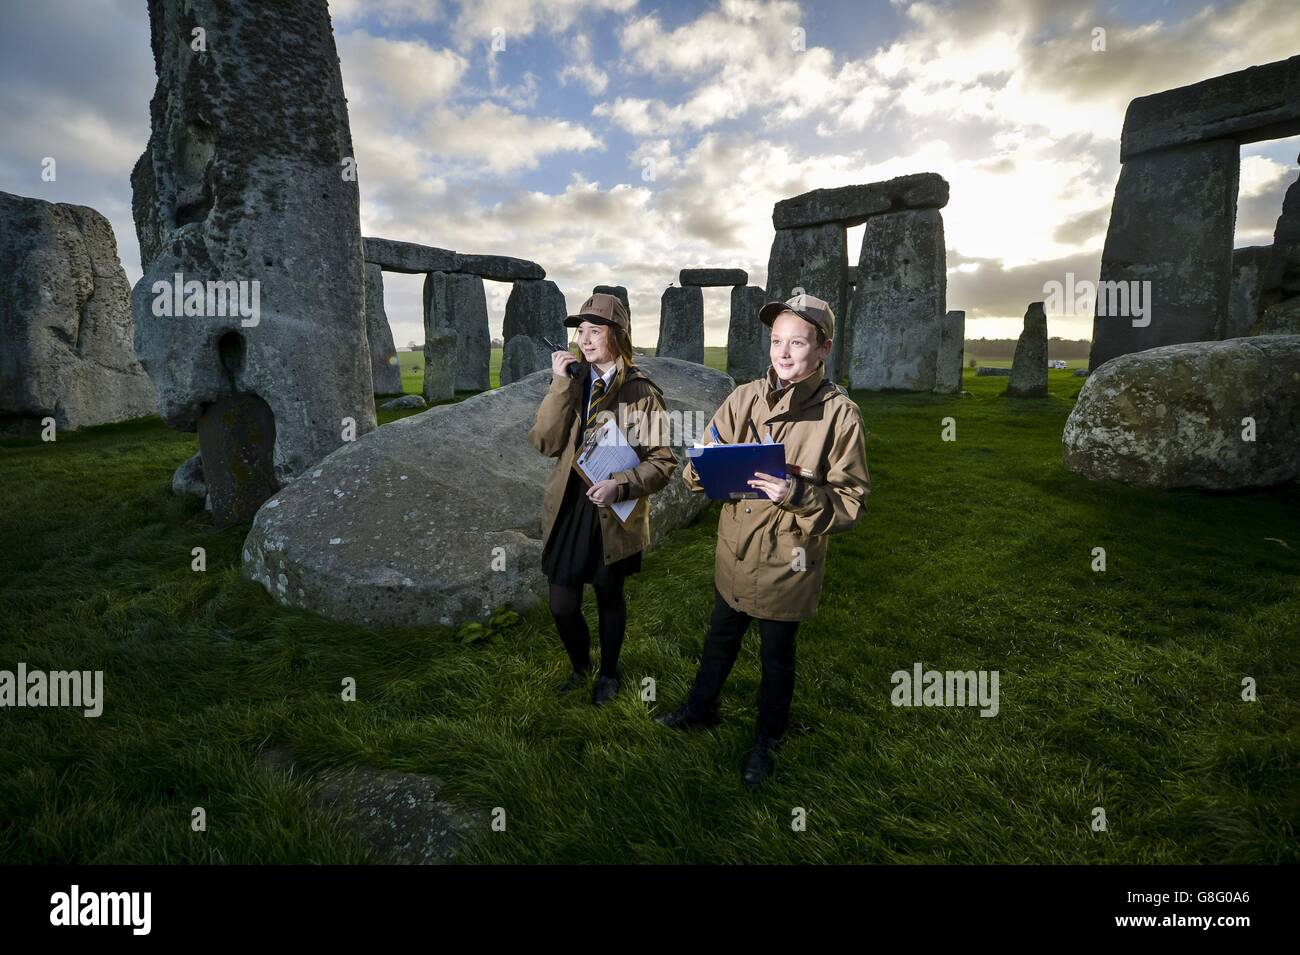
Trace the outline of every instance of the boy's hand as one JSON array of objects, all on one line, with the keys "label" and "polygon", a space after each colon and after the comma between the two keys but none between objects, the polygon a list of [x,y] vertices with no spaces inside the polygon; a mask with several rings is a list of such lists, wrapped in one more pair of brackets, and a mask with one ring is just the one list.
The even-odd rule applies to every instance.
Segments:
[{"label": "boy's hand", "polygon": [[612,479],[605,479],[590,486],[586,493],[588,498],[595,504],[599,506],[607,506],[615,502],[618,494],[618,483]]},{"label": "boy's hand", "polygon": [[788,488],[788,479],[778,478],[762,472],[756,472],[753,478],[748,481],[748,485],[761,491],[774,503],[780,502],[785,496]]}]

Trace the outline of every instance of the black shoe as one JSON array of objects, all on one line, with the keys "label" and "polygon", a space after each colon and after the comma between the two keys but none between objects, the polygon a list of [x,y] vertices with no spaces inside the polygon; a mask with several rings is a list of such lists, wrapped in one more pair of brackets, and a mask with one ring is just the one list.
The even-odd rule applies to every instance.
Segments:
[{"label": "black shoe", "polygon": [[720,720],[716,709],[708,711],[702,714],[695,712],[687,703],[668,713],[655,717],[655,721],[670,728],[684,730],[716,726]]},{"label": "black shoe", "polygon": [[598,676],[592,695],[592,701],[595,706],[600,707],[612,702],[616,697],[619,687],[619,682],[617,678],[603,675]]},{"label": "black shoe", "polygon": [[562,682],[556,686],[556,690],[557,694],[563,695],[585,686],[587,684],[590,675],[588,671],[574,671]]},{"label": "black shoe", "polygon": [[774,760],[772,753],[777,747],[777,740],[765,739],[758,742],[748,756],[741,774],[745,786],[752,790],[761,785],[765,779],[772,775],[774,768]]}]

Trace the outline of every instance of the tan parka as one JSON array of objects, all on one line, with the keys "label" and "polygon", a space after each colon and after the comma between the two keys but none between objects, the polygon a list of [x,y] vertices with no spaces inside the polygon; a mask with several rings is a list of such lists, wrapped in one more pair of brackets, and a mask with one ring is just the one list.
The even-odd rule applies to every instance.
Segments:
[{"label": "tan parka", "polygon": [[[730,607],[760,619],[795,621],[810,618],[818,607],[829,534],[851,529],[862,516],[870,487],[863,425],[859,408],[836,384],[824,378],[824,364],[807,378],[773,394],[774,373],[770,365],[766,376],[736,388],[710,420],[724,443],[755,441],[767,434],[784,445],[790,487],[782,501],[773,504],[767,497],[724,502],[719,520],[715,560],[715,585]],[[683,473],[685,485],[694,492],[704,490],[688,457]],[[707,427],[701,441],[715,440]]]},{"label": "tan parka", "polygon": [[[621,523],[610,507],[597,507],[601,522],[604,563],[609,564],[648,548],[650,540],[649,521],[649,496],[666,486],[678,462],[671,448],[665,445],[650,445],[637,442],[639,429],[634,428],[628,439],[642,461],[636,467],[615,473],[613,477],[618,484],[618,500],[636,499],[637,503],[626,523]],[[558,459],[543,494],[542,540],[545,545],[555,524],[575,457],[583,424],[581,407],[584,384],[581,378],[553,379],[539,407],[529,438],[534,447],[544,455]],[[658,387],[638,367],[626,369],[622,386],[601,406],[614,414],[616,422],[656,421],[665,411]]]}]

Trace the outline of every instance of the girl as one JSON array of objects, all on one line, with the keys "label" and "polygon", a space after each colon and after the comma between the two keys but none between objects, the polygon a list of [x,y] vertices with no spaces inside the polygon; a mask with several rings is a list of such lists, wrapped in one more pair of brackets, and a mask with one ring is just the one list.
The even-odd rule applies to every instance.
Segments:
[{"label": "girl", "polygon": [[[660,390],[633,362],[629,317],[621,301],[611,294],[596,293],[564,325],[577,328],[582,362],[566,350],[552,352],[552,380],[528,437],[537,450],[558,460],[545,490],[542,525],[544,545],[542,565],[549,582],[549,605],[574,672],[558,688],[565,693],[585,683],[591,671],[589,630],[581,609],[583,584],[593,584],[599,612],[600,668],[592,699],[598,707],[612,700],[618,691],[617,665],[628,616],[623,592],[625,577],[641,569],[641,553],[649,544],[649,496],[666,485],[677,463],[672,449],[664,445],[650,445],[628,437],[642,462],[588,487],[574,463],[585,434],[612,413],[616,422],[658,420],[664,411]],[[609,505],[636,498],[637,503],[625,523],[620,521]],[[577,364],[577,377],[569,377],[569,366]]]}]

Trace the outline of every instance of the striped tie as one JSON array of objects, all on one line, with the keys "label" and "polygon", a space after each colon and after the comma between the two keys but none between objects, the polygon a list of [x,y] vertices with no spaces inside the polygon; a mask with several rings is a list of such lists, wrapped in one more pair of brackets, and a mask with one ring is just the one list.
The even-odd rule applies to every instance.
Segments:
[{"label": "striped tie", "polygon": [[587,430],[592,428],[597,424],[598,407],[605,393],[606,387],[606,381],[602,378],[598,378],[593,381],[589,407],[589,411],[585,427]]}]

